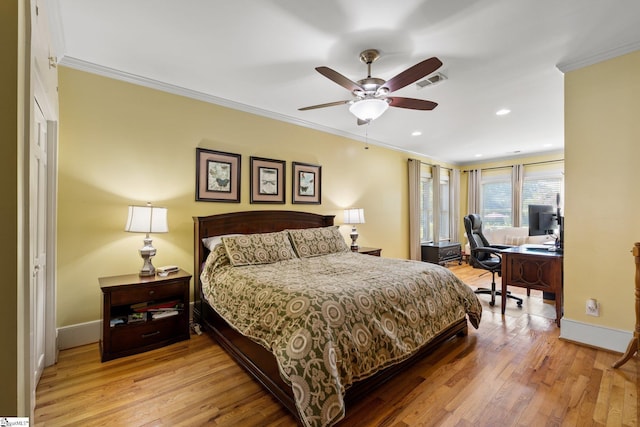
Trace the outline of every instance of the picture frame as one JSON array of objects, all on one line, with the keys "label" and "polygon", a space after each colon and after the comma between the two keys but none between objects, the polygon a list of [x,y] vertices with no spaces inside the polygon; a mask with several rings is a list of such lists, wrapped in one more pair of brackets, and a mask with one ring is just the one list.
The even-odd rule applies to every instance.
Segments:
[{"label": "picture frame", "polygon": [[240,183],[241,173],[241,155],[201,148],[196,148],[196,201],[206,201],[239,203],[241,191]]},{"label": "picture frame", "polygon": [[250,161],[250,203],[262,203],[285,204],[286,161],[251,156]]},{"label": "picture frame", "polygon": [[292,162],[292,204],[321,204],[321,166],[317,165],[297,162]]}]

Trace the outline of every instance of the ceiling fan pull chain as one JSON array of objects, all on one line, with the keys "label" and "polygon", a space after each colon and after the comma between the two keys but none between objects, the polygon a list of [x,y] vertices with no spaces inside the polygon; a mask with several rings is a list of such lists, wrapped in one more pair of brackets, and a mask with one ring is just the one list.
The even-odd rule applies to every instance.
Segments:
[{"label": "ceiling fan pull chain", "polygon": [[365,145],[364,149],[367,150],[369,149],[368,142],[368,129],[371,122],[372,121],[368,121],[366,125],[365,132]]}]

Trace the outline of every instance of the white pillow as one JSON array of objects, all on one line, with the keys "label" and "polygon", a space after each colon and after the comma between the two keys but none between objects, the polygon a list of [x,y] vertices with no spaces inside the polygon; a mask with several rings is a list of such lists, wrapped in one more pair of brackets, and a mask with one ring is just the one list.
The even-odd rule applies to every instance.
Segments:
[{"label": "white pillow", "polygon": [[514,236],[509,235],[505,236],[505,242],[503,242],[507,245],[514,245],[519,246],[524,244],[527,243],[528,237],[529,236]]},{"label": "white pillow", "polygon": [[229,234],[225,235],[213,236],[211,237],[203,238],[202,241],[204,245],[209,251],[213,251],[213,250],[217,245],[222,243],[222,238],[225,237],[230,237],[239,236],[242,234]]}]

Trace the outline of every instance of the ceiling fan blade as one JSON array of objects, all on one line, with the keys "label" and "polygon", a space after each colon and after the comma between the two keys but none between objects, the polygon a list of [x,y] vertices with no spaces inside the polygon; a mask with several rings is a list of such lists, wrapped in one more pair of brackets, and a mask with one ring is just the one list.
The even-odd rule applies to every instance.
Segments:
[{"label": "ceiling fan blade", "polygon": [[339,101],[322,104],[315,105],[301,108],[297,109],[300,111],[304,111],[321,108],[335,106],[340,105],[347,104],[351,102],[351,100],[347,100],[343,101]]},{"label": "ceiling fan blade", "polygon": [[436,57],[432,57],[421,62],[409,68],[390,79],[382,86],[386,88],[391,92],[398,90],[418,80],[423,77],[432,73],[442,66],[442,62]]},{"label": "ceiling fan blade", "polygon": [[398,97],[386,97],[392,107],[420,110],[433,110],[438,104],[435,102],[424,100],[412,98]]},{"label": "ceiling fan blade", "polygon": [[315,68],[319,73],[352,92],[356,90],[364,90],[359,84],[349,79],[341,74],[330,68],[322,66]]}]

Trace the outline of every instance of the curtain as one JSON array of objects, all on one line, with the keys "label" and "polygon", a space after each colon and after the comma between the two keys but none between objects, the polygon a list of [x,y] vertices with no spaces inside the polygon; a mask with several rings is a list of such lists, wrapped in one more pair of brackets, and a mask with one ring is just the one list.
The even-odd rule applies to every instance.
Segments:
[{"label": "curtain", "polygon": [[415,260],[421,260],[420,211],[420,182],[421,162],[416,159],[408,159],[409,189],[409,236],[410,252],[409,250],[410,259]]},{"label": "curtain", "polygon": [[474,170],[468,170],[468,195],[467,214],[476,213],[481,213],[481,169],[476,169]]},{"label": "curtain", "polygon": [[512,227],[520,227],[521,223],[521,205],[522,193],[524,177],[524,164],[517,164],[512,166]]},{"label": "curtain", "polygon": [[450,183],[449,187],[450,197],[449,199],[451,204],[450,209],[451,209],[450,234],[451,242],[460,242],[459,236],[460,206],[459,198],[460,192],[460,171],[457,169],[453,169],[450,174]]}]

